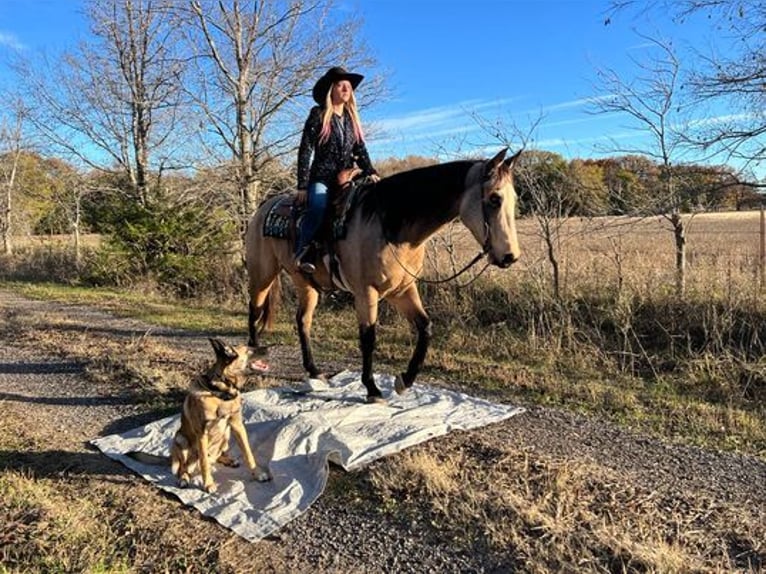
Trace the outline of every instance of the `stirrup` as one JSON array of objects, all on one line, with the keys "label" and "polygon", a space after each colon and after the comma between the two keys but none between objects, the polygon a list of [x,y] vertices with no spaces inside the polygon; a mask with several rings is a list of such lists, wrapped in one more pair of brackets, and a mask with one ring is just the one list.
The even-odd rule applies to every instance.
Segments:
[{"label": "stirrup", "polygon": [[312,263],[303,259],[309,254],[311,249],[311,245],[306,245],[296,257],[295,262],[296,267],[301,271],[305,273],[311,274],[316,271],[316,266]]},{"label": "stirrup", "polygon": [[299,270],[305,273],[309,274],[313,274],[316,270],[316,266],[313,264],[307,261],[302,261],[304,262],[298,262],[298,266]]}]

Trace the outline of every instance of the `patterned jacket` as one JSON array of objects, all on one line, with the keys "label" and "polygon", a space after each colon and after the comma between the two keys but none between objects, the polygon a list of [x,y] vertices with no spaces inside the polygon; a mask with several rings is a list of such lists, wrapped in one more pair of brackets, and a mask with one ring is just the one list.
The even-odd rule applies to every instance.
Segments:
[{"label": "patterned jacket", "polygon": [[302,190],[306,189],[310,181],[319,181],[331,187],[335,182],[337,174],[342,170],[353,166],[354,160],[362,172],[363,177],[377,173],[372,165],[364,142],[356,142],[354,137],[353,124],[349,112],[344,112],[343,118],[344,134],[338,129],[339,123],[333,123],[331,132],[327,141],[322,144],[318,143],[322,122],[322,109],[318,106],[314,106],[310,112],[304,127],[298,154],[297,179],[297,189]]}]

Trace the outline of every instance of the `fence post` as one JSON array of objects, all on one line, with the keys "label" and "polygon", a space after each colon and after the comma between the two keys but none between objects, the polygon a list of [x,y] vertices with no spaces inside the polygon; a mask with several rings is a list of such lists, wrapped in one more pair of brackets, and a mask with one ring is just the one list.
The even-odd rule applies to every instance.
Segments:
[{"label": "fence post", "polygon": [[762,292],[766,287],[766,216],[764,206],[762,202],[760,209],[760,258],[759,262],[760,280],[760,288]]}]

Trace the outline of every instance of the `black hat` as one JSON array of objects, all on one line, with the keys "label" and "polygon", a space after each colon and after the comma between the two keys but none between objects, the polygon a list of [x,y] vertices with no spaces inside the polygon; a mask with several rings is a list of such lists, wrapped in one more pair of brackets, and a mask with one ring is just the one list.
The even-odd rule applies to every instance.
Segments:
[{"label": "black hat", "polygon": [[349,81],[354,90],[360,84],[364,77],[363,75],[347,72],[344,68],[335,66],[329,69],[316,83],[313,88],[312,93],[313,99],[320,105],[324,105],[326,96],[333,83],[344,80]]}]

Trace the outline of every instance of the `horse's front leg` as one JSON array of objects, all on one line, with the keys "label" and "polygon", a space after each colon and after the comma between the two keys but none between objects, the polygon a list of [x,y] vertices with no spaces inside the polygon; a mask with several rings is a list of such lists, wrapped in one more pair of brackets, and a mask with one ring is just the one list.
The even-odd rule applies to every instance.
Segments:
[{"label": "horse's front leg", "polygon": [[355,304],[359,326],[359,334],[360,348],[362,355],[362,381],[367,390],[367,403],[385,402],[379,389],[375,383],[373,373],[373,356],[376,338],[376,326],[378,310],[378,293],[370,287],[364,293],[356,294],[355,299]]},{"label": "horse's front leg", "polygon": [[323,378],[314,361],[311,346],[310,337],[313,315],[319,300],[319,292],[305,282],[295,281],[296,287],[298,292],[299,304],[296,314],[296,320],[299,339],[302,353],[303,366],[310,378]]},{"label": "horse's front leg", "polygon": [[432,335],[430,319],[424,309],[417,288],[414,283],[403,293],[388,298],[389,302],[407,319],[416,331],[417,338],[415,348],[406,371],[396,378],[395,389],[398,394],[402,394],[411,387],[424,362]]}]

